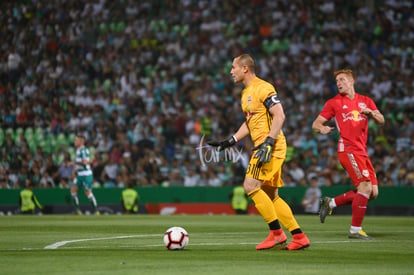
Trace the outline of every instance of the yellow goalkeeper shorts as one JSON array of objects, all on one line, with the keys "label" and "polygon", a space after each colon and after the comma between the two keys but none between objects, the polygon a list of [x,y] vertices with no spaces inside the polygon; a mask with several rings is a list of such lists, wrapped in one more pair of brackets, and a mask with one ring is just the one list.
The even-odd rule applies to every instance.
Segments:
[{"label": "yellow goalkeeper shorts", "polygon": [[270,162],[266,163],[258,164],[258,159],[252,155],[248,167],[246,171],[246,178],[253,178],[262,181],[264,185],[267,185],[275,187],[281,187],[284,185],[282,179],[282,166],[284,162],[285,158],[277,158],[272,156]]}]

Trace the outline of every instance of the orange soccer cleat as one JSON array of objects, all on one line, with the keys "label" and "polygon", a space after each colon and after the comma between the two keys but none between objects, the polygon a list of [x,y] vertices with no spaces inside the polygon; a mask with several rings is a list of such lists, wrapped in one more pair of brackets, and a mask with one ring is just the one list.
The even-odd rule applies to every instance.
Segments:
[{"label": "orange soccer cleat", "polygon": [[303,233],[299,233],[301,234],[297,234],[293,235],[293,238],[291,242],[284,248],[282,249],[287,250],[300,250],[310,246],[310,242],[306,235]]},{"label": "orange soccer cleat", "polygon": [[285,243],[287,239],[286,235],[282,229],[277,229],[279,230],[270,230],[268,237],[261,243],[256,246],[256,250],[270,249],[271,248],[279,244],[281,244]]}]

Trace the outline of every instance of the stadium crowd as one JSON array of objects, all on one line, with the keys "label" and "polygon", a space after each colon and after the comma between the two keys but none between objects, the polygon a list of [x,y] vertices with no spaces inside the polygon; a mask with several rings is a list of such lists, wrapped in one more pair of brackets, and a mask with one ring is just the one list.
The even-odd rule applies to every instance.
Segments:
[{"label": "stadium crowd", "polygon": [[203,164],[208,149],[201,142],[210,138],[226,138],[245,120],[239,104],[241,87],[233,84],[229,74],[232,58],[243,52],[253,53],[258,64],[258,76],[273,83],[278,91],[286,113],[284,129],[289,148],[284,170],[284,181],[287,186],[308,185],[311,177],[318,176],[319,186],[326,186],[351,183],[335,158],[337,136],[313,135],[311,125],[325,101],[337,93],[332,71],[342,68],[351,68],[357,76],[356,87],[358,92],[370,94],[386,118],[385,127],[370,126],[369,150],[380,184],[389,186],[414,185],[414,63],[414,6],[410,0],[322,1],[283,0],[279,1],[251,0],[232,1],[150,0],[85,0],[23,0],[0,2],[1,35],[0,50],[0,107],[1,117],[0,188],[21,188],[28,177],[38,187],[67,187],[73,176],[73,168],[68,164],[74,155],[73,139],[76,133],[81,131],[86,137],[92,154],[95,187],[124,187],[133,182],[138,186],[221,186],[241,183],[244,175],[244,166],[251,151],[249,142],[240,143],[241,158]]}]

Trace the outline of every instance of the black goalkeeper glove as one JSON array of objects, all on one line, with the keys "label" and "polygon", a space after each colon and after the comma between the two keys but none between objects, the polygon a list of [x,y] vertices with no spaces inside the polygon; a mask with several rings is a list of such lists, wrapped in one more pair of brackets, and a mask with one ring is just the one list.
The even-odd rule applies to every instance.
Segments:
[{"label": "black goalkeeper glove", "polygon": [[275,139],[271,138],[272,137],[267,137],[263,143],[253,148],[253,151],[258,150],[255,154],[254,158],[258,158],[258,162],[261,163],[266,163],[270,161],[272,152],[272,149],[275,142]]},{"label": "black goalkeeper glove", "polygon": [[212,146],[217,147],[218,151],[221,151],[236,144],[237,142],[236,138],[233,136],[229,138],[229,139],[221,141],[207,141],[207,145],[208,144]]}]

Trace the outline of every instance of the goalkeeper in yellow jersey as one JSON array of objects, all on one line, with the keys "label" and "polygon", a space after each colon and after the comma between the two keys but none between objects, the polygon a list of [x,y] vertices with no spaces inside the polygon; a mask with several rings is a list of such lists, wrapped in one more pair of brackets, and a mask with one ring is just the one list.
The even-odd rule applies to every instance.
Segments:
[{"label": "goalkeeper in yellow jersey", "polygon": [[282,105],[275,89],[271,84],[257,77],[255,73],[255,62],[251,55],[243,54],[233,59],[231,74],[235,83],[241,83],[245,86],[241,96],[241,106],[246,118],[244,122],[232,137],[226,140],[220,141],[207,141],[209,145],[217,147],[219,151],[234,145],[240,140],[250,135],[255,147],[246,172],[243,186],[245,191],[253,201],[258,211],[268,225],[270,231],[268,237],[261,243],[256,246],[256,250],[267,249],[286,243],[287,237],[280,225],[284,226],[292,235],[292,241],[282,249],[291,250],[299,250],[309,246],[310,242],[299,226],[289,206],[278,194],[278,188],[283,186],[282,176],[282,166],[286,156],[286,140],[282,130],[285,117]]}]

